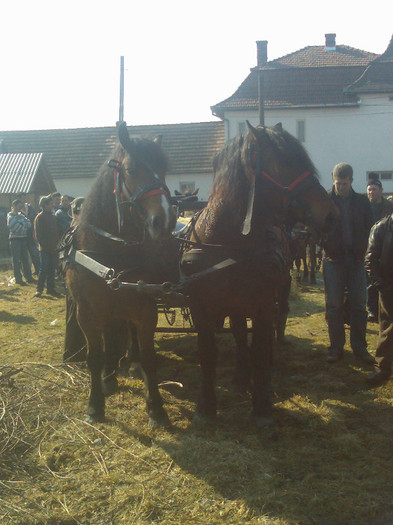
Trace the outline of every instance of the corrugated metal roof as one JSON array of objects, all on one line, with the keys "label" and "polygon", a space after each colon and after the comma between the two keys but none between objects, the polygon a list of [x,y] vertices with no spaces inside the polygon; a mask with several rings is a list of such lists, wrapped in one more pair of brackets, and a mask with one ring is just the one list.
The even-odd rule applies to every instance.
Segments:
[{"label": "corrugated metal roof", "polygon": [[0,193],[6,194],[29,193],[30,190],[35,177],[38,171],[43,154],[41,153],[23,153],[7,154],[0,154]]}]

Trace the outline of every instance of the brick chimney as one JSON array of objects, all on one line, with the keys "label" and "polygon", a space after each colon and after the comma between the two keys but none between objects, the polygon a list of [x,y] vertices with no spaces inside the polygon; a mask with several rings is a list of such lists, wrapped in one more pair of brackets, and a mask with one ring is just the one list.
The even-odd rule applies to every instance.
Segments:
[{"label": "brick chimney", "polygon": [[262,41],[258,41],[256,42],[257,46],[257,66],[260,67],[266,64],[267,62],[267,49],[268,41],[264,40]]},{"label": "brick chimney", "polygon": [[332,33],[327,33],[329,34],[325,34],[325,50],[328,51],[335,51],[336,49],[336,34]]}]

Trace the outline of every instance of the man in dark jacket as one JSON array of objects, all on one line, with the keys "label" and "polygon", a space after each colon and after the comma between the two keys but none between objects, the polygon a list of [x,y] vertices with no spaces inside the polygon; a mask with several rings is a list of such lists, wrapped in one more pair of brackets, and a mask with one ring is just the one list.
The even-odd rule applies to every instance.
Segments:
[{"label": "man in dark jacket", "polygon": [[40,269],[38,278],[37,289],[35,297],[41,297],[46,281],[47,293],[55,297],[62,296],[55,290],[54,277],[58,261],[57,246],[59,239],[59,232],[56,218],[53,212],[53,201],[49,195],[40,199],[40,206],[43,210],[35,217],[34,226],[35,236],[39,245],[40,259]]},{"label": "man in dark jacket", "polygon": [[326,311],[330,343],[328,362],[332,363],[342,359],[345,342],[344,314],[344,294],[347,289],[350,308],[350,343],[355,356],[367,363],[374,363],[374,358],[368,353],[366,338],[367,314],[366,306],[367,300],[367,283],[364,265],[364,258],[367,247],[369,234],[373,221],[370,204],[366,196],[358,194],[352,189],[353,175],[353,168],[348,164],[342,163],[335,166],[332,174],[333,180],[333,188],[329,195],[340,211],[340,218],[334,231],[328,235],[323,244],[324,251],[323,268],[323,273],[325,289]]},{"label": "man in dark jacket", "polygon": [[[367,185],[367,196],[371,206],[374,223],[393,213],[393,203],[384,197],[383,196],[383,189],[381,181],[379,179],[377,174],[370,173]],[[378,290],[370,283],[368,287],[368,300],[367,304],[368,308],[368,322],[378,322]]]},{"label": "man in dark jacket", "polygon": [[390,377],[393,360],[393,215],[389,215],[381,220],[371,229],[368,248],[365,260],[365,265],[370,282],[379,290],[379,338],[377,343],[375,372],[367,378],[367,382],[373,386],[377,386]]},{"label": "man in dark jacket", "polygon": [[61,202],[60,207],[55,213],[58,225],[60,236],[62,236],[65,231],[70,227],[72,220],[71,213],[70,215],[72,198],[67,195],[63,195],[61,198]]}]

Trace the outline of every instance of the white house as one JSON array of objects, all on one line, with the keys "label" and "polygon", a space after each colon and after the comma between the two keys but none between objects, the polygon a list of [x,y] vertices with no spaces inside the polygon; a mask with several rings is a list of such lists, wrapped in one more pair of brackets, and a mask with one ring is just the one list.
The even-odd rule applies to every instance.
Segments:
[{"label": "white house", "polygon": [[[267,62],[267,41],[257,42],[257,67],[251,69],[250,73],[233,95],[212,107],[213,114],[221,118],[225,123],[227,140],[244,130],[246,118],[256,126],[264,115],[264,125],[269,126],[281,122],[285,129],[302,141],[319,171],[322,185],[327,189],[331,187],[331,174],[333,166],[340,162],[349,162],[354,168],[354,190],[365,193],[369,172],[377,172],[382,181],[385,193],[393,193],[393,37],[384,54],[378,55],[343,45],[336,45],[336,34],[326,34],[324,46],[310,46],[275,60]],[[260,115],[258,91],[262,94],[264,112]],[[258,78],[260,74],[262,89],[258,90]]]}]

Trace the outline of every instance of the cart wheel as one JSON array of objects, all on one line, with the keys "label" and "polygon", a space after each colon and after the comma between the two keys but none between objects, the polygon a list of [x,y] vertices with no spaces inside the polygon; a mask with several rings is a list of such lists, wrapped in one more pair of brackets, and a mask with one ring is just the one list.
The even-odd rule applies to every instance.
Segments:
[{"label": "cart wheel", "polygon": [[187,323],[189,324],[191,328],[194,328],[194,326],[190,310],[188,307],[183,307],[181,308],[181,312],[183,319],[183,326]]},{"label": "cart wheel", "polygon": [[174,309],[169,309],[164,307],[164,314],[167,321],[170,326],[172,326],[175,322],[176,317],[176,313]]}]

